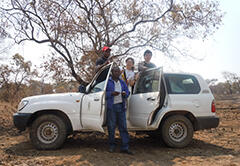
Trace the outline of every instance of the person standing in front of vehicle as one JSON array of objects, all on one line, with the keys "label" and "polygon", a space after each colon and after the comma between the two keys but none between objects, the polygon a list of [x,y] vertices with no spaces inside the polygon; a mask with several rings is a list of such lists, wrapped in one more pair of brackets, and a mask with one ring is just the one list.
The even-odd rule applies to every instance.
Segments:
[{"label": "person standing in front of vehicle", "polygon": [[112,76],[113,77],[109,78],[106,90],[107,110],[107,123],[108,131],[109,143],[110,147],[109,152],[114,152],[116,147],[115,138],[115,129],[117,124],[118,126],[122,142],[121,149],[121,153],[133,154],[129,149],[129,144],[128,146],[129,140],[129,135],[127,130],[126,117],[126,100],[130,94],[128,88],[126,84],[123,80],[119,79],[121,72],[119,68],[120,67],[114,66],[112,70]]},{"label": "person standing in front of vehicle", "polygon": [[140,73],[141,72],[146,70],[150,68],[154,68],[157,66],[155,64],[150,62],[152,57],[152,52],[150,50],[146,50],[144,53],[144,61],[139,63],[138,65],[138,69]]}]

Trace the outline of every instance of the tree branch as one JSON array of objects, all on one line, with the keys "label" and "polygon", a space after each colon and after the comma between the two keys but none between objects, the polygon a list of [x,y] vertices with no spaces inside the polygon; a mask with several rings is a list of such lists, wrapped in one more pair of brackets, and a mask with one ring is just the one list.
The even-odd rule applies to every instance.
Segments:
[{"label": "tree branch", "polygon": [[160,16],[155,19],[149,20],[142,20],[137,22],[133,25],[132,29],[129,30],[121,34],[115,39],[111,42],[110,46],[114,45],[116,41],[118,41],[121,37],[125,36],[125,35],[135,31],[136,27],[141,24],[145,23],[156,22],[163,17],[169,12],[172,10],[173,4],[173,0],[170,0],[170,5],[168,9]]}]

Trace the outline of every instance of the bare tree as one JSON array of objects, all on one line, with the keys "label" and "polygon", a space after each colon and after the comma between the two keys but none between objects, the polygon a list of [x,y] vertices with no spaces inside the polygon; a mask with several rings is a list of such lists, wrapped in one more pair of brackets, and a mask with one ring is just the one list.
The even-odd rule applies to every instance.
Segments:
[{"label": "bare tree", "polygon": [[6,53],[12,48],[13,44],[8,42],[6,44],[6,40],[11,37],[1,25],[0,26],[0,60],[3,60],[4,58],[3,54]]},{"label": "bare tree", "polygon": [[23,86],[24,86],[37,75],[37,71],[32,69],[32,65],[30,61],[25,61],[25,60],[21,55],[17,54],[13,55],[9,64],[1,64],[0,67],[0,86],[1,90],[5,90],[6,93],[4,93],[6,98],[9,98],[13,100],[16,98],[18,99],[18,96],[21,95],[22,91],[21,90]]},{"label": "bare tree", "polygon": [[222,72],[223,77],[225,80],[225,86],[230,94],[236,93],[235,92],[240,90],[240,78],[237,74],[225,71],[226,72]]},{"label": "bare tree", "polygon": [[[181,52],[174,43],[176,39],[183,37],[193,39],[197,37],[204,38],[211,34],[217,29],[221,22],[222,14],[218,7],[217,1],[204,1],[200,3],[197,1],[187,1],[181,0],[175,3],[171,0],[160,0],[156,1],[142,0],[71,0],[64,1],[50,0],[33,0],[29,1],[21,0],[3,0],[1,7],[1,14],[5,17],[0,21],[10,27],[11,33],[17,43],[29,40],[38,43],[48,43],[60,57],[63,61],[69,72],[78,82],[84,84],[84,78],[91,74],[94,63],[101,52],[102,45],[114,46],[114,57],[119,57],[132,54],[140,48],[147,46],[161,51],[168,56],[172,56],[175,50]],[[52,57],[59,59],[58,55]]]}]

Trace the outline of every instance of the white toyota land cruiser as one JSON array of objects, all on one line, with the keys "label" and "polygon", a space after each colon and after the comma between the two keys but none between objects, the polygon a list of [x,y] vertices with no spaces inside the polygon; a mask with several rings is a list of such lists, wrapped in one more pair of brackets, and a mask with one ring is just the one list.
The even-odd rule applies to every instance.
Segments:
[{"label": "white toyota land cruiser", "polygon": [[[162,68],[156,68],[145,71],[141,74],[135,85],[133,93],[129,98],[127,113],[127,125],[129,131],[150,131],[155,132],[161,135],[163,141],[170,147],[184,147],[188,145],[192,139],[194,131],[205,129],[213,128],[217,127],[219,123],[219,119],[215,114],[214,98],[209,88],[203,78],[196,74],[187,74],[163,73]],[[19,103],[18,112],[13,115],[14,123],[17,128],[22,132],[29,126],[30,138],[32,143],[38,149],[53,149],[60,148],[64,142],[67,136],[77,131],[95,131],[106,132],[106,85],[110,75],[113,64],[109,64],[99,71],[89,85],[85,88],[81,88],[81,92],[75,93],[69,93],[55,94],[27,97]]]}]

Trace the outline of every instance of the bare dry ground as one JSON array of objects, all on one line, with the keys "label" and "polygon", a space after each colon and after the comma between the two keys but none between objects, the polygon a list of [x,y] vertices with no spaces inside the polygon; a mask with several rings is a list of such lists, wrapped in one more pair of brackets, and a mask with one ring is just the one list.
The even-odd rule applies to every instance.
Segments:
[{"label": "bare dry ground", "polygon": [[[135,154],[131,156],[119,153],[108,153],[107,136],[99,133],[84,133],[73,136],[69,138],[61,149],[52,151],[41,151],[35,150],[29,140],[27,131],[23,133],[19,134],[13,126],[12,119],[12,114],[15,109],[1,103],[0,108],[1,119],[0,117],[0,165],[18,165],[25,166],[29,165],[33,166],[48,165],[52,166],[53,165],[61,166],[70,165],[82,165],[86,166],[95,165],[99,166],[104,165],[104,166],[117,165],[123,166],[127,165],[136,166],[149,166],[153,165],[174,166],[174,165],[181,166],[187,165],[208,166],[240,166],[240,97],[230,98],[232,99],[218,100],[217,103],[217,114],[220,118],[220,123],[219,127],[215,129],[199,131],[194,134],[194,139],[188,147],[181,149],[173,149],[167,147],[159,141],[143,134],[141,135],[136,135],[135,133],[131,133],[131,141],[130,145],[131,149]],[[118,139],[119,145],[121,141]]]}]

